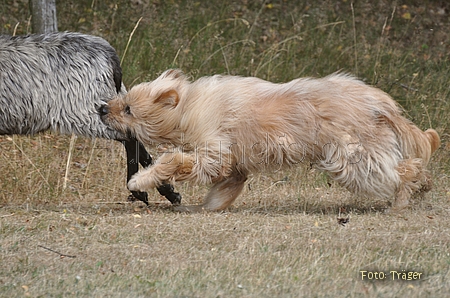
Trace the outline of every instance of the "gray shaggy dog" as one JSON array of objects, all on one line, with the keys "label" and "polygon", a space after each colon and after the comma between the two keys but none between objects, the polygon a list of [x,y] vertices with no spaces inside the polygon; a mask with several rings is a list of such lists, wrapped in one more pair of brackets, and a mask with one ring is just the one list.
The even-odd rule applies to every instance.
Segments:
[{"label": "gray shaggy dog", "polygon": [[[58,133],[110,139],[120,141],[124,144],[127,155],[127,180],[138,171],[139,163],[145,167],[150,165],[152,160],[142,144],[133,139],[110,128],[101,121],[98,111],[100,107],[118,94],[125,94],[126,90],[122,82],[122,73],[119,59],[113,47],[102,38],[78,33],[59,32],[39,35],[17,36],[0,36],[0,135],[21,134],[33,134],[48,130],[52,130]],[[165,184],[158,191],[174,204],[180,203],[181,199],[180,195],[174,192],[172,185]],[[131,192],[136,198],[148,204],[147,193],[139,192]]]}]

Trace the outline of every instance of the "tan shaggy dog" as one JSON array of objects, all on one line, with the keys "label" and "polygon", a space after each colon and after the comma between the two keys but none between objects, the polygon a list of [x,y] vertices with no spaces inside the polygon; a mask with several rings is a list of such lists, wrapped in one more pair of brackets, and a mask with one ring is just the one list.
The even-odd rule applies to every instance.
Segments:
[{"label": "tan shaggy dog", "polygon": [[145,144],[152,145],[169,146],[174,149],[164,152],[153,165],[137,173],[129,182],[128,187],[134,191],[147,191],[168,182],[187,181],[214,183],[201,206],[178,206],[179,210],[195,211],[206,210],[222,210],[230,206],[240,193],[249,174],[253,172],[280,168],[306,162],[329,174],[331,178],[353,193],[384,198],[395,198],[394,208],[402,208],[407,206],[410,196],[416,192],[429,190],[432,186],[429,172],[425,169],[433,152],[440,146],[440,138],[433,128],[423,132],[410,121],[403,117],[400,108],[388,94],[345,74],[335,74],[319,79],[303,78],[282,84],[276,84],[252,77],[222,76],[203,77],[191,83],[180,70],[172,69],[166,71],[154,81],[137,85],[126,94],[108,102],[100,111],[104,122],[120,131],[129,133]]}]

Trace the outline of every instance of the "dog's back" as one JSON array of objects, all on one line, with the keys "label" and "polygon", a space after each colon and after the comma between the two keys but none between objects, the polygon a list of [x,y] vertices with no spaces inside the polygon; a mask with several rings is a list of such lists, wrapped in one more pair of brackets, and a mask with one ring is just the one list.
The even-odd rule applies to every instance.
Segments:
[{"label": "dog's back", "polygon": [[104,125],[98,116],[97,109],[107,101],[126,89],[122,86],[120,62],[114,49],[102,38],[76,33],[51,33],[42,35],[16,36],[0,36],[0,134],[32,134],[45,130],[50,129],[63,133],[72,133],[87,136],[118,139],[121,135]]},{"label": "dog's back", "polygon": [[[339,74],[335,74],[321,79],[302,78],[286,83],[278,84],[251,77],[217,76],[202,78],[188,85],[187,92],[182,95],[186,102],[180,101],[187,107],[180,109],[185,113],[192,113],[192,120],[185,129],[189,130],[192,122],[196,122],[194,129],[198,126],[207,127],[212,131],[228,133],[232,143],[245,141],[250,147],[256,144],[260,144],[267,139],[272,143],[286,145],[299,142],[309,144],[309,148],[304,148],[308,158],[313,158],[324,142],[328,142],[344,138],[348,135],[358,131],[359,137],[372,138],[374,122],[381,125],[382,116],[393,117],[401,116],[400,109],[388,95],[380,90],[366,85],[350,76]],[[310,144],[318,144],[319,148],[313,148]],[[196,116],[200,112],[202,116]]]}]

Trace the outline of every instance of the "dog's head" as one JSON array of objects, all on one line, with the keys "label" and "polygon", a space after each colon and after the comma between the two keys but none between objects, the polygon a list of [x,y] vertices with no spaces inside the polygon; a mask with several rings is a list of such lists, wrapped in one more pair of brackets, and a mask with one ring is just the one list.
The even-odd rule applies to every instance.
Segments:
[{"label": "dog's head", "polygon": [[188,82],[183,72],[177,69],[171,69],[166,71],[154,81],[139,84],[135,86],[125,95],[120,95],[100,108],[99,112],[103,121],[108,125],[139,140],[144,143],[150,143],[170,140],[172,137],[172,133],[176,130],[180,116],[177,109],[184,87]]}]

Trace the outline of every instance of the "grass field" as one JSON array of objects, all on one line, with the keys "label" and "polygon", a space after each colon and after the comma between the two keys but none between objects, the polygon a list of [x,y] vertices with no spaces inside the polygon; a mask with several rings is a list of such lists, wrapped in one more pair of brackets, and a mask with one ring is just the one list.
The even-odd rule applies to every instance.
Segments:
[{"label": "grass field", "polygon": [[[124,81],[128,88],[140,82],[153,79],[168,67],[180,67],[193,78],[218,73],[256,76],[279,83],[303,76],[323,76],[339,70],[352,73],[389,93],[404,107],[406,116],[423,129],[433,127],[441,134],[442,144],[429,165],[435,184],[433,190],[403,213],[386,213],[390,201],[355,197],[307,166],[287,171],[252,175],[243,193],[229,210],[220,213],[182,214],[174,212],[166,200],[151,192],[149,209],[139,202],[127,202],[124,149],[112,141],[76,138],[71,149],[71,137],[47,133],[31,137],[0,135],[0,297],[367,297],[447,297],[450,292],[450,120],[450,5],[444,1],[337,1],[213,1],[83,0],[79,1],[57,1],[59,31],[79,31],[104,37],[116,48],[123,61]],[[0,5],[0,34],[25,34],[29,32],[28,0],[1,0]],[[200,203],[208,187],[181,183],[176,186],[186,204]],[[350,220],[340,225],[338,218]],[[66,166],[69,153],[73,157]]]}]

